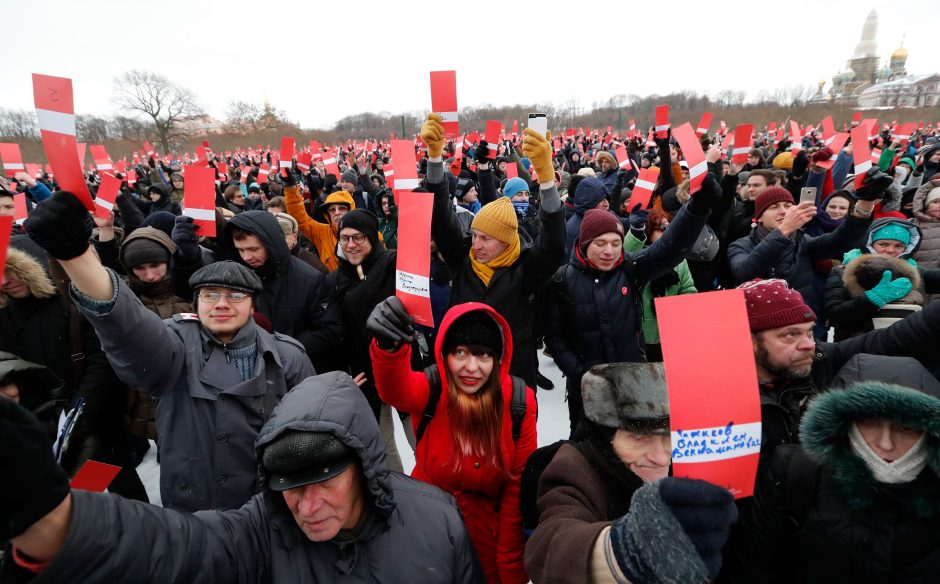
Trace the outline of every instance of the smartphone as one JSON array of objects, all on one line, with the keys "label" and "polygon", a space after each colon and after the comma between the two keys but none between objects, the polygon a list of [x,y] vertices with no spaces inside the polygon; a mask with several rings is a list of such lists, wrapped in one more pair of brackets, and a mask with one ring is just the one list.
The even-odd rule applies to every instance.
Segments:
[{"label": "smartphone", "polygon": [[528,127],[538,132],[543,136],[545,136],[547,132],[547,115],[544,113],[528,113]]},{"label": "smartphone", "polygon": [[817,187],[803,187],[801,190],[800,199],[800,203],[808,201],[816,204]]}]

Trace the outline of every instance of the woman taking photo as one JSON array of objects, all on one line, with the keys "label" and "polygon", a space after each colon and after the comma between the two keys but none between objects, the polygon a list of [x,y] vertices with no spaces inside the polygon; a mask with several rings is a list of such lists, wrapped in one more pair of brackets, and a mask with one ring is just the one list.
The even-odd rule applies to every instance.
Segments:
[{"label": "woman taking photo", "polygon": [[[525,416],[521,416],[521,395],[513,399],[514,381],[508,373],[512,355],[512,339],[508,324],[494,309],[478,302],[455,305],[444,315],[435,344],[437,383],[429,380],[436,376],[411,370],[412,320],[397,297],[389,297],[375,308],[366,326],[375,336],[371,350],[376,385],[381,399],[401,412],[409,413],[418,439],[413,477],[442,488],[456,498],[489,583],[520,584],[529,581],[523,565],[524,543],[519,505],[519,480],[527,458],[536,448],[536,403],[533,390],[524,388]],[[437,405],[427,411],[435,396],[437,391]],[[517,389],[524,386],[515,381]]]}]

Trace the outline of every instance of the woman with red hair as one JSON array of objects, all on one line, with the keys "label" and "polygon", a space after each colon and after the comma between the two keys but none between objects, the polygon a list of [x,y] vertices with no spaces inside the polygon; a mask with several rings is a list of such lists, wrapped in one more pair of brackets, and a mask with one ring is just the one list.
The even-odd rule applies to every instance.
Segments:
[{"label": "woman with red hair", "polygon": [[[518,423],[512,419],[514,380],[509,374],[512,351],[512,338],[508,324],[493,308],[480,303],[467,303],[454,306],[444,315],[435,344],[436,374],[411,370],[411,319],[397,298],[391,297],[378,305],[366,325],[375,336],[371,349],[375,381],[380,397],[397,410],[409,413],[418,439],[413,477],[437,486],[453,495],[456,499],[489,583],[520,584],[528,581],[524,566],[524,541],[519,503],[520,476],[529,456],[537,447],[535,394],[529,387],[524,390],[525,414]],[[434,398],[432,392],[439,392],[434,409],[427,411]],[[516,387],[524,387],[524,382],[516,380]],[[428,381],[436,377],[440,383]]]}]

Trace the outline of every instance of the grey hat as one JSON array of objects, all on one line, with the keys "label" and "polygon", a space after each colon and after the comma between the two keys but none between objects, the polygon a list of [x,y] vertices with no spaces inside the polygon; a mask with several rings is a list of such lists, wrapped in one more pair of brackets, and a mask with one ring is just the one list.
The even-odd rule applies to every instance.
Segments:
[{"label": "grey hat", "polygon": [[262,458],[262,464],[268,472],[268,487],[274,491],[282,491],[327,480],[341,474],[358,459],[356,452],[331,433],[293,430],[284,433],[273,441],[265,448]]},{"label": "grey hat", "polygon": [[593,366],[582,378],[582,396],[586,417],[596,424],[610,428],[619,428],[643,434],[669,433],[669,406],[663,363],[612,363]]},{"label": "grey hat", "polygon": [[195,290],[207,286],[213,286],[241,291],[253,294],[260,294],[263,288],[260,278],[249,268],[234,261],[227,260],[212,263],[197,270],[189,279],[189,286]]},{"label": "grey hat", "polygon": [[747,184],[750,175],[750,171],[742,171],[737,175],[738,177],[738,183],[739,185],[743,185]]},{"label": "grey hat", "polygon": [[348,168],[342,172],[341,177],[341,181],[349,182],[355,184],[356,184],[358,180],[358,176],[355,171],[350,168]]}]

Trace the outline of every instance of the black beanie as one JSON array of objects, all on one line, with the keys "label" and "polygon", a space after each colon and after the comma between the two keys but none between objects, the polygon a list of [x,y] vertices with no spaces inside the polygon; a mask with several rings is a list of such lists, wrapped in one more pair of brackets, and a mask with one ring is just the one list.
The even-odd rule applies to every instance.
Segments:
[{"label": "black beanie", "polygon": [[476,310],[467,313],[457,318],[448,329],[444,338],[442,349],[445,356],[459,345],[477,345],[491,348],[497,358],[502,357],[503,347],[503,340],[500,328],[496,321],[488,314],[480,310]]},{"label": "black beanie", "polygon": [[374,248],[378,243],[378,221],[375,215],[368,210],[360,209],[355,209],[347,213],[340,218],[337,231],[338,235],[344,228],[350,228],[355,229],[366,235]]},{"label": "black beanie", "polygon": [[170,263],[170,252],[165,246],[153,240],[144,238],[138,238],[130,241],[125,246],[121,253],[121,258],[124,264],[128,269],[145,264],[156,263]]}]

